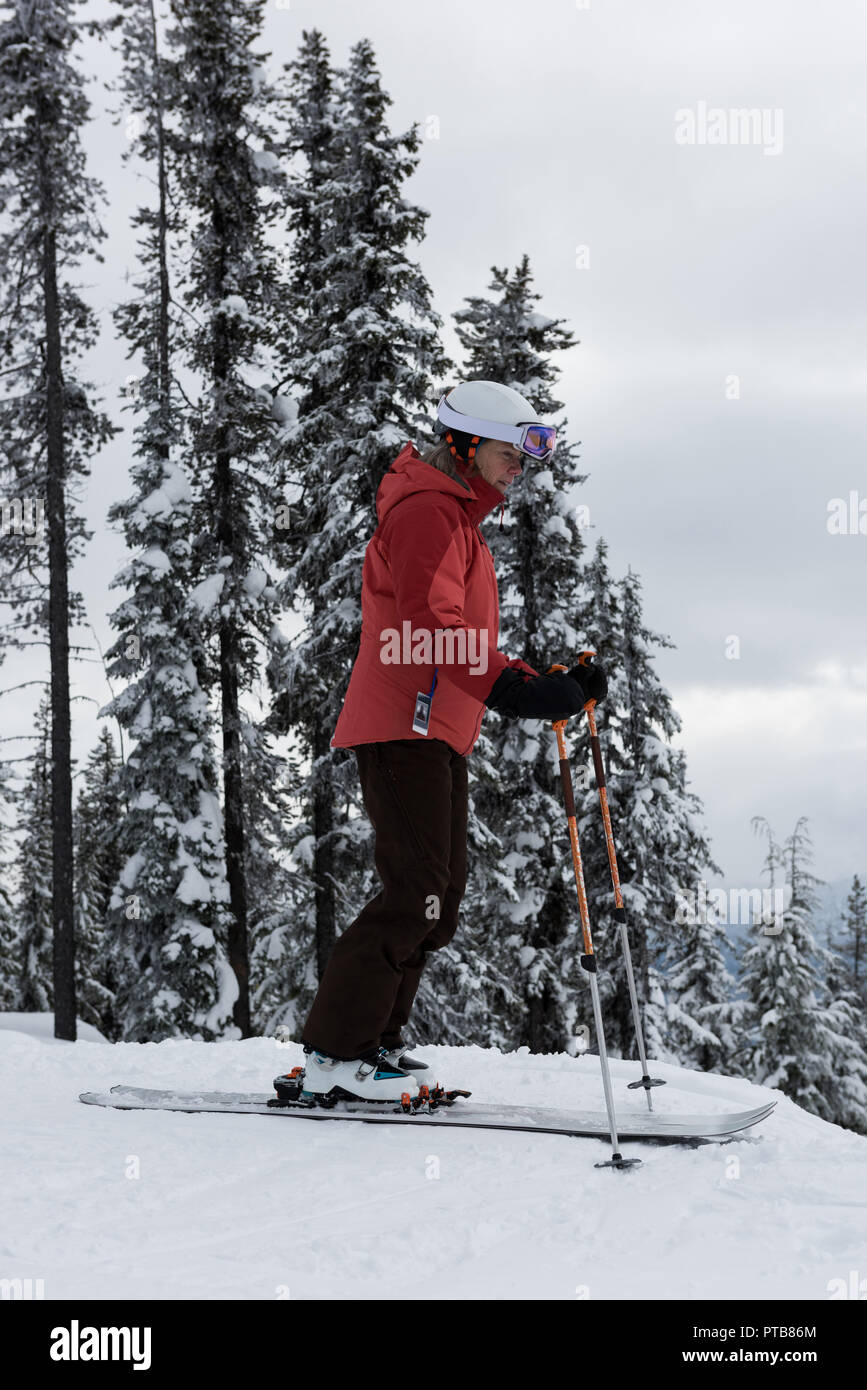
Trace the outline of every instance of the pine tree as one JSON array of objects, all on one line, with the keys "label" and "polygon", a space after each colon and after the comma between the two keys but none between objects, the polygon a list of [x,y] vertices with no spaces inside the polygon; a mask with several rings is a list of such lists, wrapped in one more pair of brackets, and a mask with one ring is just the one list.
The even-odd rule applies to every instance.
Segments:
[{"label": "pine tree", "polygon": [[847,986],[859,997],[863,1004],[867,1004],[867,891],[856,873],[847,901],[847,910],[842,919],[844,924],[843,933],[837,948],[847,967]]},{"label": "pine tree", "polygon": [[300,777],[296,758],[273,755],[259,744],[244,763],[245,814],[249,832],[246,842],[246,874],[250,898],[249,922],[251,937],[251,1001],[255,1031],[270,1034],[279,1022],[294,1028],[297,1024],[292,999],[286,997],[283,961],[287,943],[297,935],[297,913],[303,897],[299,874],[285,843],[292,840],[295,824],[294,813]]},{"label": "pine tree", "polygon": [[821,997],[823,1021],[828,1030],[832,1063],[831,1069],[832,1083],[826,1096],[827,1106],[826,1117],[843,1126],[861,1133],[867,1133],[867,1032],[862,999],[852,986],[848,963],[834,946],[833,938],[827,947],[818,947],[818,967],[823,973]]},{"label": "pine tree", "polygon": [[734,997],[735,983],[725,959],[725,949],[731,950],[731,943],[724,925],[713,912],[697,911],[688,904],[685,913],[676,910],[675,922],[680,929],[667,952],[668,965],[664,986],[668,1001],[666,1037],[670,1049],[682,1065],[706,1072],[729,1072],[737,1046],[741,1009]]},{"label": "pine tree", "polygon": [[18,986],[16,1007],[25,1012],[47,1012],[53,1007],[52,928],[51,743],[49,697],[43,697],[36,715],[35,728],[36,747],[30,759],[30,771],[18,802],[18,827],[22,833],[13,867]]},{"label": "pine tree", "polygon": [[[292,427],[298,419],[300,397],[306,414],[321,419],[331,387],[326,374],[315,373],[316,353],[326,349],[334,328],[329,277],[330,214],[322,202],[323,189],[337,182],[342,155],[333,74],[322,33],[304,30],[298,57],[287,65],[286,116],[280,154],[294,170],[285,195],[289,238],[285,259],[288,276],[284,322],[285,339],[278,353],[282,376],[275,399],[275,413],[284,427],[282,444],[275,452],[275,484],[282,501],[278,520],[281,560],[290,567],[303,558],[310,519],[305,496],[304,464],[292,442]],[[292,869],[295,892],[290,918],[263,917],[254,935],[251,968],[256,985],[255,1007],[269,1030],[278,1022],[299,1033],[330,949],[317,951],[316,942],[333,940],[338,901],[349,919],[358,899],[357,880],[345,861],[336,872],[333,791],[341,770],[344,775],[345,820],[355,802],[348,761],[332,770],[328,765],[331,729],[315,725],[306,737],[303,728],[291,733],[297,662],[289,650],[275,653],[268,674],[277,693],[268,727],[289,733],[300,757],[314,760],[310,774],[295,789],[283,838]],[[327,612],[317,589],[301,596],[285,581],[281,590],[286,608],[300,610],[306,628],[316,630]],[[303,502],[297,509],[286,503],[289,498]]]},{"label": "pine tree", "polygon": [[[331,74],[322,35],[309,33],[290,72],[294,113],[287,135],[287,148],[299,165],[290,190],[292,245],[289,260],[290,289],[284,307],[293,326],[280,353],[282,379],[295,403],[283,431],[280,467],[288,485],[282,540],[284,606],[301,622],[298,636],[268,669],[275,700],[269,727],[290,735],[310,769],[289,843],[303,896],[296,906],[292,937],[285,937],[282,988],[295,1021],[305,1014],[338,932],[359,912],[370,883],[370,829],[360,813],[353,756],[329,747],[360,638],[361,569],[365,547],[376,524],[375,497],[379,482],[404,442],[415,435],[429,408],[432,374],[445,370],[427,283],[409,253],[409,244],[421,239],[427,214],[407,202],[402,187],[418,163],[418,130],[392,136],[385,117],[390,101],[381,84],[371,45],[365,40],[353,47],[347,68]],[[272,938],[268,947],[279,959],[280,943]]]},{"label": "pine tree", "polygon": [[[32,515],[29,536],[18,527],[14,545],[3,543],[1,592],[17,618],[15,642],[23,629],[47,635],[51,670],[51,800],[49,813],[52,841],[51,906],[55,1034],[74,1040],[76,1016],[74,969],[72,779],[69,667],[71,627],[83,617],[80,596],[69,591],[69,571],[87,533],[74,508],[77,487],[88,472],[87,460],[114,432],[107,416],[93,404],[92,385],[79,379],[79,363],[97,338],[97,317],[67,275],[87,256],[97,257],[102,231],[95,212],[104,195],[101,184],[87,174],[82,135],[90,113],[82,75],[73,58],[80,29],[99,33],[101,22],[74,23],[72,0],[29,0],[15,5],[0,27],[0,201],[5,213],[0,241],[0,362],[6,394],[0,403],[0,434],[4,439],[0,490]],[[48,547],[41,537],[43,505]]]},{"label": "pine tree", "polygon": [[[778,845],[765,818],[755,817],[753,828],[766,834],[769,843],[764,867],[773,890],[777,873],[784,872],[791,900],[780,918],[780,930],[769,933],[765,926],[755,926],[743,954],[739,984],[746,998],[745,1031],[742,1043],[746,1073],[762,1085],[779,1088],[800,1106],[835,1123],[863,1103],[863,1082],[845,1035],[848,1016],[844,999],[829,1000],[824,996],[819,971],[823,953],[817,948],[812,927],[820,880],[809,871],[812,850],[806,817],[801,817],[782,848]],[[848,1056],[852,1062],[839,1074],[840,1061]]]},{"label": "pine tree", "polygon": [[117,1040],[121,1033],[115,1010],[116,970],[106,926],[110,898],[123,866],[120,841],[124,812],[119,775],[120,767],[112,735],[107,728],[103,728],[85,766],[84,781],[76,804],[75,821],[75,909],[77,992],[79,1019],[91,1024],[110,1040]]},{"label": "pine tree", "polygon": [[235,995],[226,956],[228,886],[211,717],[202,679],[208,663],[194,588],[192,547],[193,495],[183,458],[185,451],[184,397],[178,382],[178,313],[174,308],[170,260],[181,231],[184,209],[166,160],[168,114],[174,105],[171,67],[157,49],[157,32],[150,4],[124,4],[122,91],[142,121],[138,141],[131,151],[155,171],[156,205],[139,208],[134,221],[144,230],[138,247],[142,269],[136,296],[118,308],[115,322],[142,364],[142,375],[131,382],[130,406],[137,414],[131,496],[111,506],[109,519],[122,527],[131,557],[111,584],[128,592],[111,618],[119,637],[108,653],[111,674],[127,683],[102,711],[131,733],[132,747],[120,772],[119,787],[127,812],[114,847],[122,862],[112,889],[107,920],[108,952],[116,981],[115,1028],[129,1040],[155,1040],[174,1035],[215,1038],[229,1030]]},{"label": "pine tree", "polygon": [[[244,703],[256,696],[261,655],[266,662],[281,639],[277,622],[278,596],[270,575],[276,521],[271,472],[273,421],[271,393],[260,384],[270,373],[284,311],[279,256],[269,236],[280,213],[283,176],[274,146],[273,116],[279,95],[263,75],[264,55],[254,51],[262,30],[265,0],[172,0],[173,27],[168,36],[174,54],[170,66],[174,121],[167,144],[169,169],[183,195],[186,228],[182,286],[186,312],[177,332],[185,361],[202,385],[192,417],[193,573],[196,583],[192,593],[209,661],[197,665],[198,680],[218,695],[221,725],[226,879],[229,887],[228,958],[235,977],[234,1023],[243,1037],[250,1034],[249,967],[250,887],[247,878],[250,830],[244,809],[254,800],[267,800],[274,761],[266,732]],[[245,775],[256,778],[256,788],[245,787]]]},{"label": "pine tree", "polygon": [[[606,764],[609,802],[644,1036],[649,1057],[675,1057],[690,1035],[695,1043],[714,1018],[722,1028],[731,985],[718,956],[720,939],[705,938],[704,949],[716,964],[700,995],[694,993],[695,978],[682,970],[691,940],[682,938],[676,915],[681,894],[693,890],[708,870],[719,871],[700,823],[701,801],[688,787],[685,753],[671,744],[681,722],[654,668],[652,649],[671,647],[670,639],[647,628],[643,617],[640,580],[633,570],[613,585],[607,566],[607,546],[601,540],[587,570],[586,627],[601,634],[588,643],[611,674],[608,695],[597,710],[597,725]],[[589,776],[579,824],[600,972],[606,1038],[613,1055],[636,1057],[637,1049],[619,930],[611,916],[614,900],[605,838],[594,779]],[[589,762],[589,739],[583,727],[578,738],[578,757]],[[699,1064],[701,1052],[686,1055]],[[673,968],[672,980],[666,981],[666,968]],[[723,1058],[717,1049],[714,1060],[718,1066]],[[694,992],[679,999],[679,989]]]}]

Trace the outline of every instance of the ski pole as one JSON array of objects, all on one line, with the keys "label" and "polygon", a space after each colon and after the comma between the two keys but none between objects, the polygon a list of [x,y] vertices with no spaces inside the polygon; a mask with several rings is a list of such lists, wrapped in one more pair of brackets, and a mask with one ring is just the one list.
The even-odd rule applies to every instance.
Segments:
[{"label": "ski pole", "polygon": [[[666,1084],[662,1079],[652,1079],[649,1073],[627,928],[626,912],[622,896],[616,852],[607,793],[605,770],[596,724],[594,709],[596,701],[591,699],[584,706],[588,720],[593,763],[604,827],[609,864],[615,900],[614,917],[619,926],[626,967],[631,1006],[642,1073],[640,1081],[629,1083],[628,1089],[644,1089],[649,1110],[653,1110],[651,1088]],[[587,666],[595,652],[587,650],[579,654],[578,665]]]},{"label": "ski pole", "polygon": [[[595,1026],[600,1058],[604,1094],[612,1146],[612,1157],[609,1162],[593,1165],[599,1167],[627,1168],[641,1165],[639,1159],[624,1159],[619,1150],[615,1111],[598,988],[597,967],[589,921],[589,915],[577,829],[572,778],[565,744],[564,731],[568,720],[558,720],[552,725],[557,741],[562,789],[567,818],[574,871],[577,889],[584,950],[580,958],[581,967],[589,977]],[[556,665],[551,671],[566,669]]]}]

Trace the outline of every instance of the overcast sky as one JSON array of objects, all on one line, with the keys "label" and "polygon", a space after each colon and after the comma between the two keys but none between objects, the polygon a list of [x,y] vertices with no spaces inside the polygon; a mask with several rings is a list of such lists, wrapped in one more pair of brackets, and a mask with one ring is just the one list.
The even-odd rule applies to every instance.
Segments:
[{"label": "overcast sky", "polygon": [[[438,0],[429,6],[370,0],[278,0],[269,8],[265,42],[276,65],[295,57],[303,28],[321,28],[337,65],[364,35],[376,48],[395,131],[417,121],[428,134],[407,194],[431,213],[418,255],[443,318],[486,289],[491,265],[512,267],[527,252],[546,314],[567,319],[582,345],[562,357],[561,395],[589,477],[583,497],[618,575],[630,565],[643,577],[646,621],[678,644],[656,660],[680,713],[693,788],[703,799],[714,851],[728,885],[758,885],[762,854],[748,823],[755,812],[767,815],[782,839],[802,813],[811,819],[818,873],[829,880],[867,872],[867,663],[865,605],[867,534],[829,534],[828,502],[857,493],[867,515],[865,220],[867,143],[867,11],[855,0],[839,0],[827,10],[803,0],[673,0],[669,3],[556,0]],[[126,137],[105,115],[107,97],[93,82],[92,168],[108,187],[106,263],[88,276],[105,334],[89,366],[112,410],[126,369],[110,320],[111,306],[128,292],[123,272],[135,269],[130,215],[146,187],[119,159]],[[86,509],[96,535],[77,576],[101,641],[110,641],[108,581],[122,558],[121,540],[105,528],[106,507],[127,490],[128,443],[119,437],[94,463]],[[103,703],[107,694],[98,665],[75,668],[76,693]],[[82,760],[96,735],[94,704],[76,707],[76,752]],[[117,60],[105,43],[85,48],[94,78],[116,72]],[[765,114],[748,144],[732,112],[744,108]],[[5,682],[37,672],[34,654],[7,669]],[[83,12],[94,18],[109,8],[93,2]],[[450,326],[445,344],[459,354]]]}]

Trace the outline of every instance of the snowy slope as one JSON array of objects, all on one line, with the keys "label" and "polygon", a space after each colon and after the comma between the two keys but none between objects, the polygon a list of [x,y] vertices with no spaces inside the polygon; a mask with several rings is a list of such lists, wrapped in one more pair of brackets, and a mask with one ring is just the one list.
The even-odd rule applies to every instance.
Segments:
[{"label": "snowy slope", "polygon": [[[776,1113],[741,1141],[695,1149],[626,1144],[623,1151],[643,1158],[643,1168],[625,1174],[593,1168],[609,1151],[603,1142],[537,1135],[415,1129],[264,1117],[125,1112],[84,1107],[77,1093],[114,1084],[268,1090],[272,1077],[300,1061],[300,1048],[266,1039],[212,1044],[171,1041],[155,1044],[59,1043],[5,1026],[0,1031],[0,1278],[44,1279],[45,1297],[550,1299],[741,1298],[827,1299],[829,1281],[863,1268],[867,1217],[864,1180],[867,1141],[812,1117],[781,1096]],[[441,1081],[470,1088],[478,1100],[602,1108],[598,1059],[440,1047],[425,1049]],[[669,1084],[654,1093],[658,1110],[730,1110],[756,1106],[768,1093],[745,1082],[653,1064]],[[644,1098],[624,1088],[636,1067],[613,1062],[617,1106],[645,1106]]]},{"label": "snowy slope", "polygon": [[[0,1012],[0,1030],[12,1030],[31,1035],[53,1043],[62,1041],[54,1037],[54,1016],[50,1013],[18,1012]],[[91,1024],[77,1020],[77,1034],[79,1039],[84,1041],[105,1042],[104,1036]]]}]

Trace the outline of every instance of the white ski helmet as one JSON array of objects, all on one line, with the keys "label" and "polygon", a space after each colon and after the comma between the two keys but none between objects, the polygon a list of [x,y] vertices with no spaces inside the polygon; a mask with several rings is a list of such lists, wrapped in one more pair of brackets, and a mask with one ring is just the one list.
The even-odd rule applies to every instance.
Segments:
[{"label": "white ski helmet", "polygon": [[471,464],[477,448],[488,438],[511,443],[527,456],[540,461],[547,460],[553,453],[556,441],[556,428],[544,424],[531,404],[514,389],[493,381],[478,380],[462,383],[444,394],[438,405],[435,433],[446,438],[455,457]]}]

